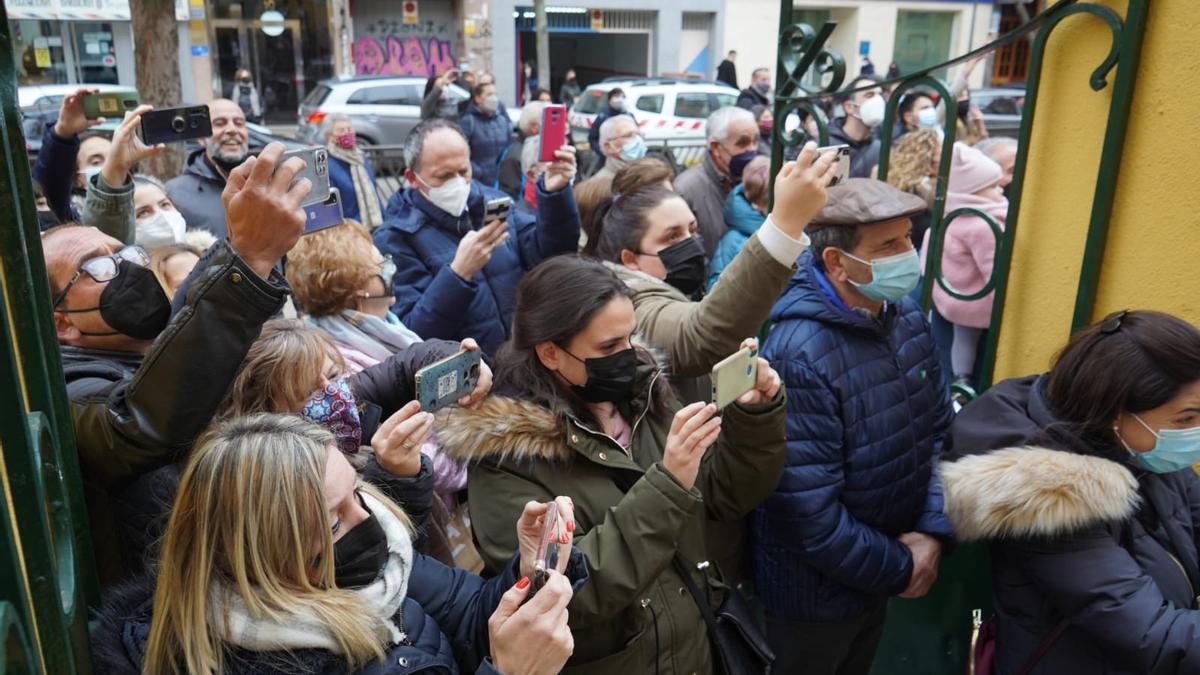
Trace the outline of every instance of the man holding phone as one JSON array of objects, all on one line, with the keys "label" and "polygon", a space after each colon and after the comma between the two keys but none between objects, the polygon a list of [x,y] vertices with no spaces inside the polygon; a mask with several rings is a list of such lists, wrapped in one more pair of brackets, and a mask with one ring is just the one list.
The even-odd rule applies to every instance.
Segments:
[{"label": "man holding phone", "polygon": [[55,124],[46,124],[33,172],[33,179],[40,185],[52,212],[60,223],[80,220],[87,181],[99,173],[111,149],[111,142],[107,137],[87,130],[106,121],[103,117],[89,118],[85,110],[85,99],[98,93],[97,89],[82,88],[64,97]]},{"label": "man holding phone", "polygon": [[422,121],[407,137],[404,147],[408,188],[396,192],[385,211],[385,223],[373,233],[378,249],[393,258],[397,269],[392,283],[396,301],[392,309],[404,324],[425,339],[476,339],[485,353],[493,353],[508,338],[517,284],[524,272],[549,256],[576,251],[581,222],[570,185],[576,170],[574,147],[563,146],[538,182],[536,215],[510,209],[506,218],[487,220],[487,202],[506,195],[474,181],[467,140],[456,125],[441,119]]},{"label": "man holding phone", "polygon": [[229,233],[221,197],[230,173],[249,157],[249,139],[244,112],[238,104],[228,99],[214,99],[209,105],[213,136],[203,141],[204,146],[189,155],[182,174],[168,181],[165,186],[167,193],[191,228],[207,229],[220,240]]}]

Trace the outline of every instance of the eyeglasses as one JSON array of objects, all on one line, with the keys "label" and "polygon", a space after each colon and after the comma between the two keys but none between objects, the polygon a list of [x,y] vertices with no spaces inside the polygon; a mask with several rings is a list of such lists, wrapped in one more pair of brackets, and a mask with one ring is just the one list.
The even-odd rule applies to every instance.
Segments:
[{"label": "eyeglasses", "polygon": [[[92,258],[82,263],[73,276],[60,293],[56,296],[52,305],[52,309],[56,309],[65,298],[70,289],[79,279],[85,273],[97,283],[107,283],[118,276],[120,262],[125,261],[144,267],[150,264],[150,257],[143,247],[136,245],[130,245],[119,250],[116,254]],[[74,310],[61,310],[68,313]]]}]

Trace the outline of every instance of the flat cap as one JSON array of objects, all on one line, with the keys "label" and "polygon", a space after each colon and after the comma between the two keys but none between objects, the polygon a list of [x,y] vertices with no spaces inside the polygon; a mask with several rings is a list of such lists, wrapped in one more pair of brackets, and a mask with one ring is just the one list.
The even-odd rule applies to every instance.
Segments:
[{"label": "flat cap", "polygon": [[898,189],[882,181],[865,178],[851,178],[827,190],[828,198],[826,205],[809,224],[807,229],[814,230],[830,226],[872,225],[909,217],[928,211],[928,206],[922,198]]}]

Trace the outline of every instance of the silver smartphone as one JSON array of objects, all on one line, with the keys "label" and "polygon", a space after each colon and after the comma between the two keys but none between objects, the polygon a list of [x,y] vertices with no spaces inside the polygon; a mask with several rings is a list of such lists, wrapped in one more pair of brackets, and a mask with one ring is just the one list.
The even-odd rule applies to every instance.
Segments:
[{"label": "silver smartphone", "polygon": [[849,145],[842,144],[842,145],[827,146],[819,148],[814,162],[827,152],[831,152],[837,154],[834,162],[837,168],[834,176],[829,185],[831,187],[840,184],[849,178],[850,170],[850,156],[851,150]]}]

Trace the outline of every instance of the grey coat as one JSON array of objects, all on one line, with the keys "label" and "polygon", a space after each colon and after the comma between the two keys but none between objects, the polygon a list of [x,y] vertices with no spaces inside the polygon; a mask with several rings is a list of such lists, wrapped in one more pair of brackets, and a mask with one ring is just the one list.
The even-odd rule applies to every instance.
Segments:
[{"label": "grey coat", "polygon": [[202,147],[188,156],[183,173],[167,182],[165,186],[167,194],[186,221],[189,229],[206,229],[219,239],[223,239],[229,234],[221,195],[225,187],[226,181],[205,155],[205,151]]},{"label": "grey coat", "polygon": [[134,184],[132,180],[127,180],[123,186],[116,188],[111,187],[103,180],[102,175],[98,174],[87,182],[86,196],[81,220],[84,224],[92,226],[128,245],[134,243],[136,232],[134,198]]},{"label": "grey coat", "polygon": [[703,162],[685,171],[677,177],[674,183],[675,190],[685,199],[696,218],[699,232],[702,237],[706,255],[711,258],[718,243],[728,229],[724,219],[724,203],[732,187],[732,183],[718,170],[713,162],[711,154],[707,154]]}]

